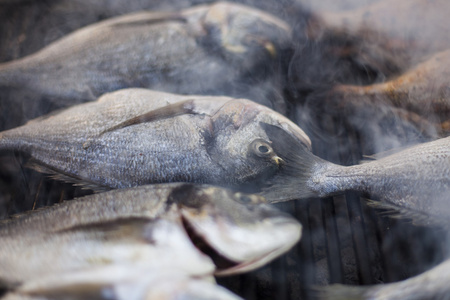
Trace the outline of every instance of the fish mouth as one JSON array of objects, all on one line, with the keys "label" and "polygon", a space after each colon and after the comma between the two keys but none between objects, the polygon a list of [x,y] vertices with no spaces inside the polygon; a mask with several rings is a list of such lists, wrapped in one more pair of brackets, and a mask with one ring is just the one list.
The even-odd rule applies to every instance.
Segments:
[{"label": "fish mouth", "polygon": [[[298,233],[298,237],[293,237],[290,241],[286,241],[283,245],[265,253],[253,259],[240,262],[239,261],[235,261],[223,255],[213,248],[215,247],[208,242],[207,239],[201,236],[189,222],[185,217],[182,217],[182,223],[189,237],[196,248],[212,260],[216,267],[214,274],[216,276],[234,275],[250,271],[262,266],[271,261],[275,258],[289,250],[300,239],[301,233],[301,229]],[[280,221],[280,224],[285,225],[294,225],[295,228],[299,225],[290,221]],[[295,230],[299,230],[297,227]]]},{"label": "fish mouth", "polygon": [[[197,233],[193,227],[189,224],[188,220],[184,217],[182,217],[182,223],[185,230],[188,236],[192,242],[195,247],[210,258],[213,262],[216,267],[216,270],[214,274],[225,272],[228,274],[227,270],[239,268],[239,263],[231,260],[217,252],[201,235]],[[230,274],[234,274],[236,272],[230,272]]]}]

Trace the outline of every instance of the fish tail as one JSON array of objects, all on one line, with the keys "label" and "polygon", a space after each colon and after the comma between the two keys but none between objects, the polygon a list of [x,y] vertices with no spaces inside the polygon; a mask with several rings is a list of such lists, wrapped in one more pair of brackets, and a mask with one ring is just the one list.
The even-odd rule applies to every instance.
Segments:
[{"label": "fish tail", "polygon": [[328,286],[320,286],[310,288],[311,299],[324,300],[356,300],[369,299],[368,293],[372,286],[354,286],[338,284],[333,284]]}]

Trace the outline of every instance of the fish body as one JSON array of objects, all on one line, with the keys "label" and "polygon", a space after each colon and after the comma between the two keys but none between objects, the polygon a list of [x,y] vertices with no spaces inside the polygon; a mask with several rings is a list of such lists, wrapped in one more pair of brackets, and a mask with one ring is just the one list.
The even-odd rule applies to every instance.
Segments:
[{"label": "fish body", "polygon": [[[113,286],[115,294],[128,285],[143,283],[139,289],[144,295],[147,286],[146,277],[150,283],[166,273],[175,273],[178,277],[201,278],[208,280],[214,274],[234,274],[255,269],[291,248],[300,239],[301,225],[291,217],[271,206],[261,197],[232,192],[221,188],[180,183],[175,184],[152,185],[118,190],[87,196],[17,216],[0,224],[1,251],[0,258],[0,282],[13,293],[28,295],[49,295],[70,290],[84,292],[91,290],[96,291]],[[135,299],[143,299],[141,295]]]},{"label": "fish body", "polygon": [[[351,166],[342,166],[331,163],[316,156],[298,145],[292,152],[297,151],[297,164],[286,162],[290,169],[270,179],[274,185],[265,187],[268,199],[273,199],[274,195],[279,195],[280,199],[287,199],[290,193],[291,199],[313,197],[324,197],[352,190],[363,192],[380,200],[379,206],[397,209],[421,223],[446,222],[450,213],[448,203],[450,195],[450,138],[443,138],[434,141],[415,145],[393,154],[369,162]],[[288,136],[279,137],[287,140]],[[297,188],[292,188],[297,182]],[[279,149],[277,153],[283,154]],[[278,184],[284,181],[284,185]],[[279,130],[278,135],[282,134]]]},{"label": "fish body", "polygon": [[411,278],[399,282],[360,287],[356,286],[334,285],[318,289],[318,299],[351,299],[355,300],[364,299],[390,299],[394,300],[407,299],[413,300],[426,299],[449,299],[449,295],[450,289],[448,285],[449,276],[450,261],[446,260],[433,268],[423,273]]},{"label": "fish body", "polygon": [[[19,151],[31,157],[45,172],[56,173],[73,182],[80,181],[86,185],[101,189],[130,187],[150,183],[183,181],[216,184],[237,187],[256,185],[263,182],[265,178],[280,170],[281,160],[272,149],[271,141],[267,139],[264,126],[278,126],[309,147],[311,141],[300,128],[283,116],[265,107],[248,100],[225,97],[193,96],[183,96],[141,89],[125,89],[105,95],[95,102],[82,104],[52,115],[31,121],[27,125],[1,133],[0,150],[10,150]],[[152,120],[129,126],[116,126],[150,112]]]},{"label": "fish body", "polygon": [[176,12],[139,12],[110,19],[83,28],[26,57],[0,64],[0,106],[4,113],[2,129],[14,127],[28,120],[56,109],[87,101],[92,101],[104,93],[128,87],[140,87],[185,94],[206,94],[235,96],[249,98],[280,111],[285,112],[285,103],[281,96],[281,79],[276,70],[282,55],[291,45],[291,29],[286,23],[264,12],[241,5],[222,2],[216,4],[199,6]]}]

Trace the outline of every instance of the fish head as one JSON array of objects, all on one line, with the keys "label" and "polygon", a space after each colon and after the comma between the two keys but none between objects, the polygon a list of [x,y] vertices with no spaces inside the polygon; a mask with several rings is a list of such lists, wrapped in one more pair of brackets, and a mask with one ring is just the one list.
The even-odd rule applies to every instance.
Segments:
[{"label": "fish head", "polygon": [[219,52],[224,57],[229,60],[240,62],[240,66],[246,68],[251,68],[254,63],[262,61],[267,62],[267,58],[272,59],[279,58],[284,51],[291,48],[292,40],[292,31],[288,24],[274,16],[257,9],[233,3],[223,2],[218,2],[209,6],[205,13],[201,22],[206,34],[202,39],[209,48]]},{"label": "fish head", "polygon": [[186,184],[173,191],[170,197],[179,207],[186,230],[194,244],[212,259],[216,265],[216,275],[235,274],[252,270],[263,265],[287,251],[299,241],[301,234],[301,226],[299,222],[287,214],[280,211],[266,202],[264,198],[260,196],[240,193],[236,193],[230,190],[206,185],[202,186]]},{"label": "fish head", "polygon": [[245,99],[235,99],[226,103],[212,116],[213,132],[213,138],[209,148],[210,155],[220,168],[226,171],[231,186],[237,186],[243,191],[257,191],[265,181],[273,176],[282,169],[284,162],[283,158],[275,151],[275,146],[267,134],[266,126],[274,126],[283,131],[298,143],[302,144],[311,149],[311,141],[302,129],[285,117],[266,107]]}]

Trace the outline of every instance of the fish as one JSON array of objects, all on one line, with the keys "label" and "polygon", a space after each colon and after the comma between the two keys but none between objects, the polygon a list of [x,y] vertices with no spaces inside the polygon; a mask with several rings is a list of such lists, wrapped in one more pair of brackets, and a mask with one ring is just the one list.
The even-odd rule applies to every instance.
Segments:
[{"label": "fish", "polygon": [[224,2],[220,2],[208,5],[202,5],[174,12],[138,12],[109,19],[84,27],[54,42],[37,52],[16,60],[0,64],[0,109],[2,113],[0,130],[16,127],[31,119],[61,108],[84,102],[93,101],[103,94],[123,88],[140,87],[181,94],[223,95],[248,98],[284,113],[287,105],[282,97],[283,81],[283,72],[279,72],[286,53],[291,51],[292,31],[288,24],[267,13],[246,6]]},{"label": "fish", "polygon": [[323,127],[326,120],[321,116],[326,115],[341,120],[346,128],[355,131],[364,142],[365,153],[374,153],[397,147],[414,144],[420,142],[425,142],[449,135],[450,113],[450,86],[448,82],[450,75],[450,50],[445,50],[434,55],[395,78],[384,82],[366,85],[337,84],[327,90],[323,90],[312,93],[308,96],[304,106],[299,109],[303,127]]},{"label": "fish", "polygon": [[[121,269],[119,267],[116,272],[128,272],[130,276],[127,280],[117,284],[105,286],[100,289],[89,289],[84,286],[74,287],[75,289],[68,292],[62,287],[60,291],[56,289],[43,294],[25,292],[26,290],[10,292],[3,296],[2,299],[7,300],[39,300],[62,299],[83,299],[138,300],[168,300],[172,299],[201,300],[242,300],[242,298],[234,294],[225,288],[215,283],[214,278],[194,278],[172,271],[147,273],[131,272],[130,268],[125,267]],[[56,285],[60,284],[59,278],[53,278]],[[143,276],[140,279],[137,275]]]},{"label": "fish", "polygon": [[289,250],[301,238],[301,224],[288,214],[282,212],[271,205],[261,196],[241,193],[214,186],[185,183],[169,183],[114,190],[87,196],[18,215],[0,223],[0,283],[11,293],[36,296],[90,292],[101,293],[113,292],[118,295],[129,285],[138,284],[139,288],[135,289],[136,299],[141,299],[146,289],[152,289],[144,282],[170,277],[174,273],[183,278],[211,280],[212,275],[221,276],[245,272],[256,269]]},{"label": "fish", "polygon": [[97,191],[135,186],[152,183],[173,182],[190,182],[214,184],[247,191],[257,190],[267,178],[283,169],[283,158],[273,151],[273,142],[267,138],[266,127],[274,126],[279,127],[295,140],[310,147],[311,142],[306,134],[292,121],[270,109],[249,100],[226,97],[179,95],[135,88],[121,90],[106,94],[94,102],[81,104],[34,120],[18,128],[0,132],[0,151],[17,151],[30,157],[29,166],[43,173],[52,174],[57,179],[82,185]]},{"label": "fish", "polygon": [[311,93],[307,98],[304,105],[299,108],[299,118],[303,128],[307,131],[307,126],[313,128],[326,126],[327,119],[323,118],[324,115],[340,120],[347,130],[355,131],[361,138],[365,153],[375,153],[396,147],[428,141],[447,136],[450,131],[450,88],[448,82],[450,75],[450,50],[445,50],[434,55],[395,78],[383,82],[366,85],[340,84]]},{"label": "fish", "polygon": [[[34,2],[26,0],[0,0],[0,36],[4,37],[0,46],[0,61],[6,61],[16,59],[33,53],[41,49],[50,43],[84,26],[112,17],[138,11],[147,10],[162,12],[176,11],[200,4],[210,4],[212,0],[181,0],[153,1],[99,0],[94,2],[87,0],[54,0],[50,3]],[[302,12],[292,11],[296,0],[288,0],[278,3],[268,0],[239,0],[234,2],[264,10],[286,21],[287,16],[291,16],[290,24],[295,24],[299,19]]]},{"label": "fish", "polygon": [[[310,40],[329,41],[327,52],[330,55],[335,55],[359,65],[361,69],[366,68],[367,73],[373,72],[378,73],[378,80],[394,77],[421,62],[425,58],[436,53],[450,48],[450,40],[445,28],[450,25],[447,15],[450,10],[450,4],[444,0],[427,1],[423,0],[403,0],[394,2],[386,0],[374,2],[356,9],[335,12],[331,11],[316,11],[306,30]],[[421,19],[423,23],[416,22],[417,18]]]},{"label": "fish", "polygon": [[360,105],[391,105],[414,113],[425,119],[435,121],[439,124],[449,120],[450,118],[450,86],[449,82],[450,74],[450,50],[446,50],[436,54],[394,79],[381,83],[374,84],[366,86],[344,85],[337,85],[330,93],[331,102],[337,102],[334,106],[339,105],[345,106],[349,102],[356,102]]},{"label": "fish", "polygon": [[274,145],[280,146],[281,140],[287,145],[286,149],[273,148],[282,157],[291,157],[285,161],[286,169],[269,179],[262,192],[271,202],[284,201],[288,199],[301,199],[313,197],[327,197],[351,190],[367,194],[373,199],[372,206],[393,210],[400,216],[412,219],[414,223],[429,226],[446,226],[450,212],[448,204],[450,192],[450,137],[438,139],[430,142],[422,143],[389,153],[379,154],[373,160],[350,166],[337,165],[319,157],[299,143],[294,147],[294,140],[277,128],[273,127],[267,132]]},{"label": "fish", "polygon": [[[201,300],[242,300],[242,298],[234,294],[228,290],[215,283],[214,279],[202,278],[193,278],[170,270],[169,272],[149,273],[142,274],[138,272],[131,272],[131,276],[129,280],[116,284],[102,287],[101,291],[95,289],[89,290],[82,286],[75,291],[68,293],[64,289],[52,291],[44,295],[38,294],[31,294],[24,291],[19,291],[9,292],[1,298],[4,300],[39,300],[62,299],[84,299],[137,300],[168,300],[172,299]],[[130,273],[130,269],[126,267],[122,270],[118,268],[117,272],[126,272]],[[59,284],[58,278],[55,278],[55,284]],[[145,278],[145,280],[137,277],[137,274]],[[137,289],[140,292],[136,293]]]},{"label": "fish", "polygon": [[317,299],[352,299],[356,300],[361,299],[407,299],[411,300],[428,299],[448,299],[450,290],[448,285],[450,264],[450,260],[446,260],[438,265],[423,273],[408,279],[402,281],[391,283],[366,286],[349,286],[338,284],[334,284],[329,286],[316,288]]}]

